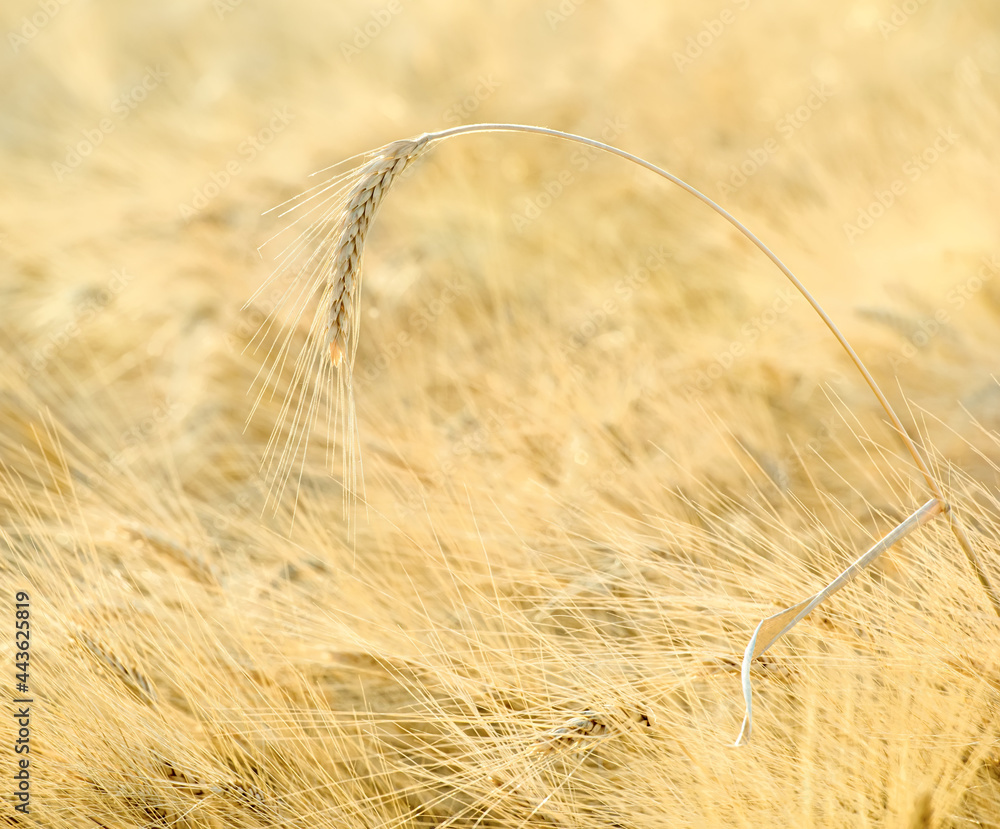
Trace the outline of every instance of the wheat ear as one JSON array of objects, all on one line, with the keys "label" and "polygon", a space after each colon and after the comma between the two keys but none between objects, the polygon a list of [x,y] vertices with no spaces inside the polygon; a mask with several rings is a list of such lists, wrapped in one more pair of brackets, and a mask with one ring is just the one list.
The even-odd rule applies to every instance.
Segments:
[{"label": "wheat ear", "polygon": [[135,667],[126,664],[121,660],[108,648],[89,636],[80,628],[74,625],[70,641],[89,653],[121,680],[131,691],[146,702],[155,704],[158,700],[158,695],[155,687],[144,674]]},{"label": "wheat ear", "polygon": [[[270,486],[267,499],[276,507],[296,468],[305,466],[309,434],[323,407],[327,412],[327,430],[336,446],[334,431],[343,439],[345,509],[348,495],[355,493],[357,482],[352,374],[358,337],[360,287],[366,237],[388,189],[412,161],[428,146],[429,135],[395,141],[364,155],[362,164],[322,183],[275,208],[282,216],[298,212],[288,227],[303,226],[291,243],[280,252],[275,270],[248,301],[245,308],[263,300],[268,318],[247,345],[256,348],[270,338],[272,327],[280,314],[289,314],[291,323],[283,336],[270,344],[267,363],[270,368],[258,376],[259,390],[250,413],[251,418],[269,390],[277,391],[282,368],[292,353],[296,325],[318,297],[305,343],[294,362],[289,384],[284,391],[276,424],[266,447],[263,467]],[[288,268],[297,274],[276,300],[266,294]],[[325,397],[330,387],[336,387],[335,401]]]},{"label": "wheat ear", "polygon": [[570,750],[582,751],[596,740],[602,740],[618,732],[637,725],[647,729],[653,728],[653,720],[649,713],[641,709],[619,704],[608,706],[602,710],[588,709],[536,738],[533,747],[533,753],[547,755]]},{"label": "wheat ear", "polygon": [[347,371],[351,369],[357,342],[358,300],[362,274],[361,267],[366,236],[383,198],[397,176],[427,147],[429,136],[425,135],[414,139],[397,141],[383,147],[359,172],[357,181],[348,193],[340,221],[341,230],[333,252],[327,288],[328,317],[325,341],[333,364],[339,368],[348,355]]},{"label": "wheat ear", "polygon": [[210,795],[220,795],[249,808],[253,811],[260,811],[266,808],[266,798],[263,792],[250,784],[239,782],[232,782],[215,785],[208,785],[192,773],[183,770],[177,765],[166,759],[159,757],[159,761],[167,779],[172,783],[182,787],[191,794],[197,797],[204,797]]}]

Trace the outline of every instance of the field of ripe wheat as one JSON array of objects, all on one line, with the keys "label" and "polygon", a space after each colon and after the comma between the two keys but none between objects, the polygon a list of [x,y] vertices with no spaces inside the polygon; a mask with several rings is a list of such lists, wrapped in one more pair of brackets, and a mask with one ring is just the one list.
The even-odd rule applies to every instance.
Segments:
[{"label": "field of ripe wheat", "polygon": [[[868,0],[823,4],[711,0],[682,4],[581,0],[464,4],[432,0],[261,3],[257,0],[12,0],[0,10],[0,700],[0,823],[31,827],[615,827],[1000,827],[1000,624],[990,594],[1000,577],[1000,6],[983,0]],[[886,395],[884,407],[805,297],[744,233],[682,187],[596,147],[535,133],[470,132],[439,141],[395,142],[479,122],[538,125],[612,145],[670,171],[733,214],[807,285]],[[758,622],[815,594],[882,537],[931,500],[924,522],[751,663],[753,736],[736,748],[744,713],[742,657]]]}]

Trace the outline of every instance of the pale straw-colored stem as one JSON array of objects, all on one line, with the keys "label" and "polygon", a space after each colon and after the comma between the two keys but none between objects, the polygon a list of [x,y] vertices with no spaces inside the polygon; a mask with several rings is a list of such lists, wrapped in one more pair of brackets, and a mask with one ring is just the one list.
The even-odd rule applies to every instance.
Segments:
[{"label": "pale straw-colored stem", "polygon": [[745,715],[742,728],[735,745],[742,745],[750,738],[752,729],[752,692],[750,680],[750,672],[752,661],[761,655],[824,600],[854,579],[881,555],[913,531],[942,512],[942,503],[936,499],[931,499],[876,543],[824,588],[814,595],[761,621],[755,630],[746,648],[741,668],[741,681],[745,703]]},{"label": "pale straw-colored stem", "polygon": [[434,143],[453,137],[480,132],[518,132],[544,135],[599,149],[634,163],[674,183],[716,212],[748,239],[782,272],[828,327],[871,389],[934,497],[869,550],[820,593],[759,623],[745,653],[742,668],[746,715],[738,744],[750,735],[751,722],[750,663],[824,599],[857,576],[871,562],[909,532],[942,513],[947,516],[952,531],[986,593],[995,612],[1000,616],[1000,596],[921,452],[876,381],[849,342],[812,294],[764,242],[717,202],[673,174],[637,156],[603,142],[570,133],[531,125],[505,124],[473,124],[425,134],[410,140],[396,142],[378,150],[353,180],[340,215],[340,231],[333,252],[330,274],[326,285],[328,304],[327,344],[333,364],[346,371],[342,377],[349,390],[354,351],[357,342],[358,296],[365,237],[379,205],[392,181],[410,161]]},{"label": "pale straw-colored stem", "polygon": [[671,173],[639,157],[601,141],[561,131],[529,125],[507,124],[471,124],[425,134],[416,140],[430,143],[454,136],[478,132],[519,132],[546,135],[597,148],[637,164],[674,183],[705,204],[731,224],[772,261],[801,294],[820,317],[839,342],[879,402],[924,479],[929,489],[948,518],[951,529],[996,612],[1000,617],[1000,596],[973,547],[958,517],[954,514],[928,464],[874,378],[841,331],[810,292],[772,250],[750,230],[723,207],[702,192]]},{"label": "pale straw-colored stem", "polygon": [[[752,726],[751,663],[820,603],[856,577],[881,554],[918,527],[942,513],[946,515],[952,531],[995,611],[1000,617],[1000,597],[959,520],[944,497],[943,490],[918,447],[870,372],[844,335],[815,298],[784,263],[758,236],[711,198],[673,174],[637,156],[595,139],[537,126],[513,124],[471,124],[421,135],[410,142],[397,142],[380,151],[362,172],[348,199],[330,286],[332,299],[328,337],[331,357],[338,367],[348,344],[356,344],[356,298],[365,235],[375,210],[393,178],[418,152],[443,139],[480,132],[518,132],[544,135],[599,149],[634,163],[674,183],[716,212],[758,248],[786,277],[828,327],[873,392],[934,497],[884,537],[819,593],[759,623],[746,649],[741,670],[746,713],[737,746],[749,738]],[[568,731],[554,735],[560,739],[578,731],[596,732],[600,724],[594,719],[583,718]],[[349,385],[351,365],[348,361],[346,378]]]}]

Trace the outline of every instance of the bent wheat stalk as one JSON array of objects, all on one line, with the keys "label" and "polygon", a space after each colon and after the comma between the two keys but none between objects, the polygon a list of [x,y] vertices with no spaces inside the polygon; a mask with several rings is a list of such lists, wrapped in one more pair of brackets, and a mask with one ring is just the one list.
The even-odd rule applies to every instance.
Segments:
[{"label": "bent wheat stalk", "polygon": [[917,528],[941,513],[942,505],[939,500],[932,498],[874,545],[824,588],[814,595],[761,621],[755,630],[746,648],[741,668],[741,682],[744,695],[746,710],[742,728],[735,745],[740,746],[750,739],[752,729],[752,692],[750,682],[750,671],[753,660],[757,658],[823,601],[855,578],[882,554]]},{"label": "bent wheat stalk", "polygon": [[[337,371],[337,407],[344,436],[345,491],[355,483],[352,375],[358,334],[361,270],[366,236],[389,187],[405,167],[432,145],[449,138],[481,132],[518,132],[544,135],[599,149],[641,166],[682,188],[722,217],[752,243],[781,271],[828,327],[873,392],[925,482],[933,499],[862,557],[823,592],[761,623],[747,649],[741,671],[747,710],[740,742],[751,730],[749,664],[817,604],[849,580],[898,539],[925,521],[944,513],[956,539],[999,617],[1000,597],[959,520],[947,502],[942,489],[918,447],[875,380],[847,339],[804,285],[768,246],[722,206],[677,176],[643,159],[606,143],[578,135],[537,126],[491,123],[464,125],[388,144],[370,154],[362,166],[303,195],[289,211],[314,203],[302,219],[321,211],[285,252],[284,263],[293,259],[303,250],[310,250],[304,271],[308,285],[298,288],[300,297],[319,292],[322,298],[310,331],[310,341],[297,360],[292,380],[293,388],[283,403],[281,419],[291,415],[291,432],[284,450],[274,464],[278,495],[288,480],[297,457],[304,456],[308,418],[317,413],[321,391],[313,394],[308,403],[300,396],[293,413],[289,406],[299,387],[330,371]],[[267,380],[271,380],[289,352],[290,334],[279,347]],[[760,636],[763,627],[770,633],[773,621],[791,617],[795,618],[774,635]],[[286,293],[282,302],[294,299],[295,284]],[[267,453],[276,450],[277,428]],[[323,195],[334,189],[332,200]],[[326,352],[330,358],[325,363],[320,359]]]}]

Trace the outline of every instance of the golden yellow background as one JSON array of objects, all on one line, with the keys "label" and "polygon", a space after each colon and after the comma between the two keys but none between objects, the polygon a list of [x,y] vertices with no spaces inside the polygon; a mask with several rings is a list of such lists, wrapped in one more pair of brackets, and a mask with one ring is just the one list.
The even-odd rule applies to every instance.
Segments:
[{"label": "golden yellow background", "polygon": [[[364,496],[344,514],[339,462],[316,432],[301,474],[268,509],[264,460],[289,372],[250,417],[266,352],[252,338],[276,304],[271,290],[245,305],[278,264],[288,218],[268,210],[316,183],[309,174],[398,138],[480,121],[538,124],[604,140],[667,168],[724,205],[777,252],[838,322],[922,443],[996,574],[1000,332],[1000,5],[984,2],[507,2],[8,1],[0,12],[0,495],[5,591],[30,590],[38,634],[35,813],[39,826],[258,825],[857,826],[1000,825],[997,628],[986,599],[942,521],[920,532],[772,652],[778,666],[761,674],[754,744],[731,750],[743,708],[733,667],[758,619],[811,594],[928,497],[872,396],[826,329],[765,258],[705,206],[644,170],[548,137],[494,134],[457,137],[433,148],[391,191],[368,239],[355,384]],[[589,754],[539,759],[532,740],[587,710],[624,701],[655,714],[655,728],[610,736]]]}]

